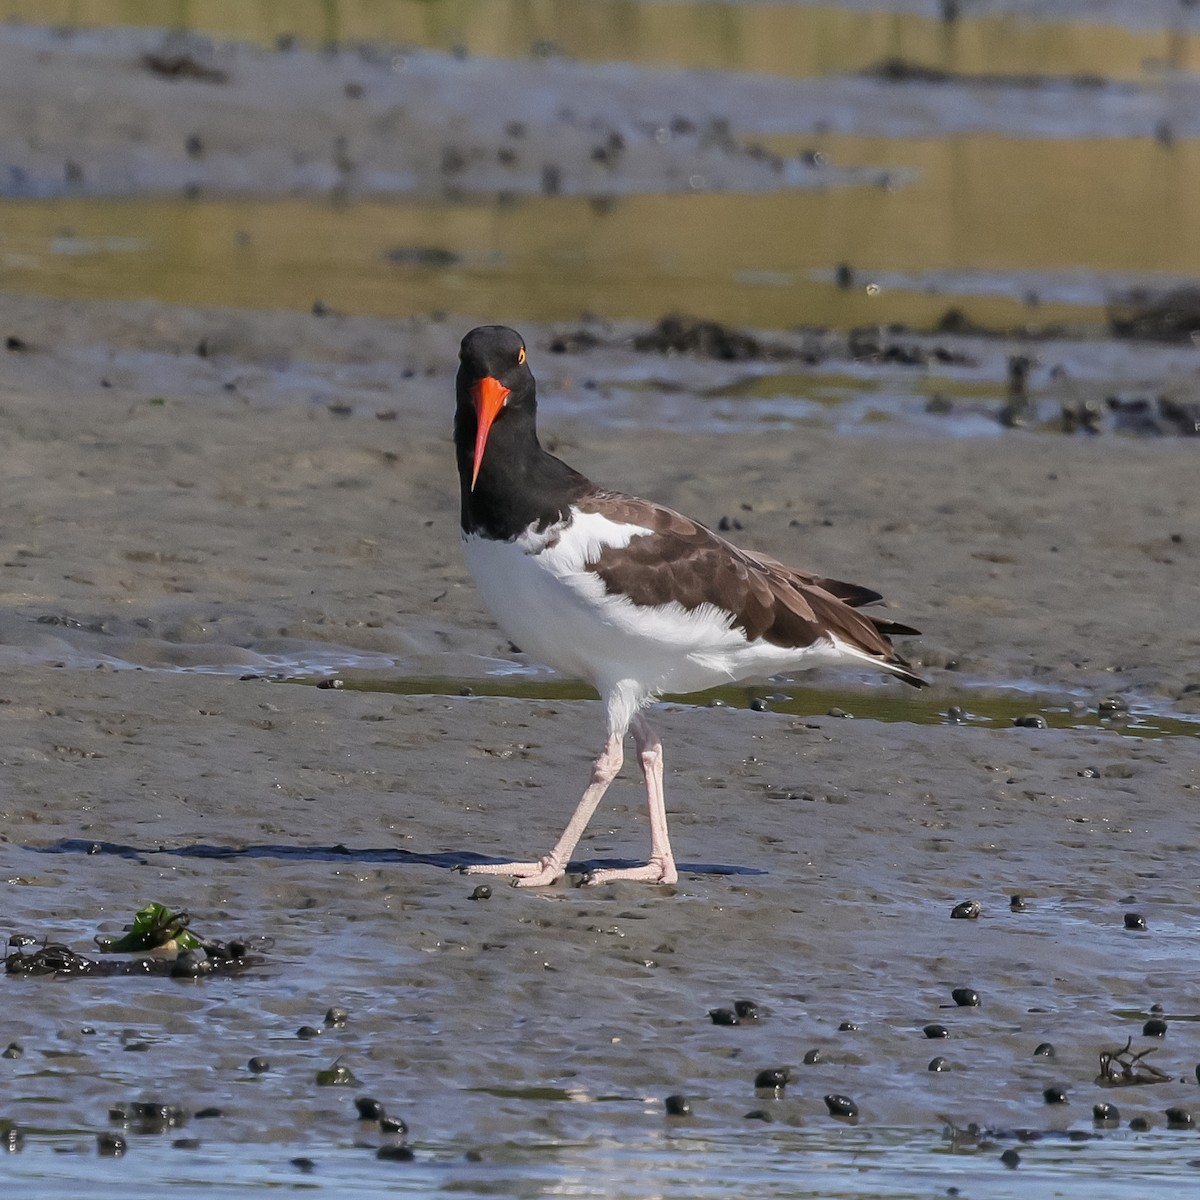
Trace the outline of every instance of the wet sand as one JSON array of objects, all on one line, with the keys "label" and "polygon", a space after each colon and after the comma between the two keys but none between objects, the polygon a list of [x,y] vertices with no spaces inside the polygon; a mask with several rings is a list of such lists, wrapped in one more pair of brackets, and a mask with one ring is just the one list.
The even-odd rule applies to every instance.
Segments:
[{"label": "wet sand", "polygon": [[[448,867],[478,857],[544,850],[575,799],[602,726],[596,703],[400,696],[269,681],[273,662],[378,666],[380,677],[481,675],[515,657],[483,614],[460,561],[448,427],[455,341],[469,319],[399,322],[8,300],[3,318],[30,346],[7,354],[0,396],[4,524],[5,798],[2,815],[9,929],[86,945],[152,898],[189,911],[212,936],[268,936],[264,967],[232,981],[9,981],[4,1039],[22,1043],[5,1117],[72,1145],[104,1125],[108,1103],[151,1097],[226,1114],[190,1130],[219,1155],[248,1142],[282,1143],[252,1160],[270,1173],[309,1144],[336,1158],[355,1138],[351,1091],[313,1087],[314,1072],[342,1055],[361,1085],[408,1119],[420,1160],[456,1163],[470,1149],[492,1162],[583,1144],[582,1172],[606,1138],[684,1163],[682,1143],[663,1144],[662,1098],[684,1092],[696,1113],[682,1137],[778,1138],[783,1127],[840,1144],[821,1097],[850,1094],[869,1128],[937,1142],[940,1116],[1004,1129],[1085,1127],[1099,1098],[1162,1124],[1165,1107],[1196,1103],[1194,1025],[1173,1022],[1155,1061],[1177,1081],[1106,1093],[1094,1084],[1100,1050],[1117,1050],[1159,1003],[1169,1019],[1198,1011],[1188,949],[1198,913],[1192,870],[1200,740],[1119,732],[935,726],[665,706],[668,800],[683,875],[678,888],[495,890],[485,903]],[[1195,574],[1194,449],[1187,439],[1018,435],[981,442],[808,432],[803,438],[608,429],[556,415],[557,402],[603,354],[553,356],[546,329],[528,329],[549,443],[595,476],[707,517],[738,514],[743,544],[881,587],[897,615],[927,631],[909,647],[950,704],[1008,682],[1030,688],[1030,706],[1121,694],[1181,713],[1196,712],[1196,634],[1184,597]],[[624,778],[580,848],[581,862],[638,857],[646,837],[636,782]],[[360,362],[393,376],[337,415],[312,380]],[[707,1011],[751,998],[766,1014],[756,1026],[716,1028]],[[754,1072],[778,1064],[797,1069],[783,1098],[755,1097]],[[352,1012],[347,1030],[294,1040],[335,1003]],[[984,905],[978,922],[949,919],[964,898]],[[957,986],[980,992],[979,1009],[952,1008]],[[51,1054],[63,1089],[30,1075]],[[1066,1084],[1071,1104],[1047,1107],[1042,1088]],[[266,1053],[274,1070],[252,1082],[244,1063]],[[1147,917],[1147,933],[1122,928],[1131,910]],[[743,1115],[764,1106],[778,1121],[768,1127]],[[930,1022],[946,1023],[950,1041],[925,1038]]]},{"label": "wet sand", "polygon": [[[541,388],[545,442],[597,480],[669,503],[713,525],[729,517],[739,544],[884,591],[891,615],[925,631],[905,646],[941,704],[968,712],[959,724],[864,717],[888,685],[853,673],[813,678],[811,715],[661,705],[678,886],[514,891],[495,883],[486,901],[451,866],[547,849],[577,798],[602,732],[598,704],[582,700],[394,694],[365,688],[434,677],[451,693],[482,679],[545,682],[484,615],[461,560],[449,429],[458,338],[502,310],[402,320],[0,295],[0,652],[4,777],[0,829],[8,930],[87,947],[152,899],[189,912],[201,933],[249,939],[260,963],[224,979],[5,979],[2,1131],[23,1129],[26,1148],[4,1168],[43,1195],[56,1188],[299,1183],[361,1195],[385,1191],[642,1196],[654,1188],[689,1195],[927,1194],[953,1186],[1015,1197],[1111,1182],[1114,1196],[1193,1171],[1194,1134],[1165,1131],[1168,1107],[1198,1108],[1195,959],[1200,693],[1194,439],[1011,430],[974,438],[912,425],[715,423],[707,394],[771,368],[633,349],[634,325],[595,323],[600,345],[555,351],[572,326],[520,323]],[[1194,347],[1039,341],[1039,400],[1098,402],[1116,392],[1194,398]],[[161,182],[186,105],[165,110],[145,159],[70,120],[53,154],[29,142],[28,179],[50,180],[67,149],[99,191],[93,161],[133,179],[139,161]],[[578,866],[643,855],[647,836],[637,781],[626,771],[580,845]],[[111,1105],[139,1099],[183,1106],[185,1126],[138,1135],[120,1164],[95,1158]],[[902,334],[906,346],[961,355],[966,382],[1000,390],[1017,341]],[[1167,1076],[1153,1085],[1101,1088],[1099,1056],[1132,1039]],[[379,1164],[368,1152],[395,1139],[353,1113],[365,1093],[408,1122],[415,1163]],[[1017,693],[1064,728],[1014,728],[987,715]],[[853,368],[882,389],[908,387],[919,368],[882,356]],[[844,335],[826,334],[819,362],[787,367],[820,378],[855,358]],[[629,187],[666,187],[671,159],[647,155],[630,175]],[[1092,1133],[1091,1105],[1116,1103],[1123,1122],[1097,1141],[1055,1138]],[[753,999],[759,1021],[718,1027],[708,1011]],[[1094,720],[1110,696],[1163,723]],[[856,1127],[833,1121],[822,1097],[837,1092],[858,1103]],[[98,68],[125,104],[149,79]],[[755,1094],[756,1072],[791,1067],[782,1095]],[[944,1122],[989,1131],[943,1155]],[[318,1087],[315,1072],[338,1061],[355,1076],[345,1087]],[[585,173],[593,129],[558,148]],[[632,408],[609,385],[620,378],[654,382]],[[4,29],[0,56],[49,33]],[[664,1117],[669,1094],[690,1098],[691,1118]],[[678,165],[698,169],[710,148],[682,146]],[[978,920],[950,919],[962,900],[981,903]],[[976,989],[979,1007],[956,1007],[952,989]],[[345,1028],[322,1026],[331,1005],[349,1010]],[[817,334],[765,334],[793,350]],[[1142,1036],[1151,1015],[1167,1019],[1164,1038]],[[729,161],[774,171],[736,145]],[[1016,1146],[1023,1164],[1015,1176],[998,1159]],[[445,160],[426,156],[431,195]],[[1062,1085],[1069,1102],[1047,1105],[1043,1089]],[[828,687],[855,719],[832,717]]]}]

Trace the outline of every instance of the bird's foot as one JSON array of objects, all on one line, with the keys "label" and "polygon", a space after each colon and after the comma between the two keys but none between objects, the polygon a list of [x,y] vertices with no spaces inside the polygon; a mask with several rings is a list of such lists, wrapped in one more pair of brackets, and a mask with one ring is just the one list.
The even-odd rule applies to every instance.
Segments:
[{"label": "bird's foot", "polygon": [[512,877],[512,886],[521,887],[550,886],[565,874],[565,867],[558,867],[548,855],[535,862],[509,862],[485,864],[474,864],[462,867],[462,873],[470,875],[500,875]]},{"label": "bird's foot", "polygon": [[675,884],[678,879],[678,873],[674,862],[670,860],[652,859],[646,865],[632,868],[603,868],[591,871],[582,879],[582,885],[589,886],[602,884],[618,880],[667,884]]}]

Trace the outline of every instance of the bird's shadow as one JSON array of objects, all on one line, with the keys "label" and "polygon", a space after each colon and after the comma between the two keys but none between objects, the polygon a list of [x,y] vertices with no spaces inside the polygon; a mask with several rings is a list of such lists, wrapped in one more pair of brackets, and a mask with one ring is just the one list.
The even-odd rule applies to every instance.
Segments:
[{"label": "bird's shadow", "polygon": [[[27,846],[23,848],[39,854],[60,855],[64,854],[105,855],[140,861],[159,856],[208,859],[275,859],[298,862],[328,861],[431,866],[452,869],[509,861],[462,850],[427,854],[395,848],[354,848],[341,844],[322,846],[260,844],[235,847],[201,843],[172,847],[142,847],[111,841],[65,838],[44,846]],[[724,876],[766,875],[766,870],[728,864],[678,863],[679,871],[691,874]],[[598,858],[571,862],[568,869],[580,873],[603,869],[639,866],[639,860]]]}]

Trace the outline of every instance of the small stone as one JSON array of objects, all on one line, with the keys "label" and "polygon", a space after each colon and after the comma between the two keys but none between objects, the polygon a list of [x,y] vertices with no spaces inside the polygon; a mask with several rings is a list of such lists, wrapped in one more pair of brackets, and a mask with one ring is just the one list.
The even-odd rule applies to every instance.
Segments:
[{"label": "small stone", "polygon": [[923,1030],[924,1036],[928,1039],[941,1039],[948,1038],[950,1034],[949,1030],[943,1025],[935,1023],[924,1025]]},{"label": "small stone", "polygon": [[838,1027],[838,1032],[855,1032],[859,1030],[859,1026],[855,1023],[850,1021],[842,1021]]},{"label": "small stone", "polygon": [[949,1065],[948,1060],[941,1056],[935,1056],[929,1063],[927,1069],[930,1072],[940,1073],[949,1070]]},{"label": "small stone", "polygon": [[309,1040],[320,1036],[323,1031],[319,1028],[309,1025],[305,1025],[298,1028],[296,1036],[302,1040]]},{"label": "small stone", "polygon": [[692,1106],[690,1101],[687,1097],[680,1094],[672,1094],[665,1098],[664,1103],[666,1114],[673,1117],[686,1117],[692,1115]]},{"label": "small stone", "polygon": [[964,900],[953,907],[950,915],[952,919],[967,920],[976,920],[980,916],[982,909],[980,902],[973,900]]},{"label": "small stone", "polygon": [[0,1055],[5,1059],[18,1059],[24,1056],[24,1050],[21,1044],[16,1042],[11,1042]]},{"label": "small stone", "polygon": [[948,708],[945,714],[945,718],[948,723],[955,724],[964,724],[967,720],[967,713],[961,706],[953,705]]},{"label": "small stone", "polygon": [[1052,1058],[1056,1057],[1056,1052],[1054,1046],[1048,1042],[1044,1042],[1037,1045],[1033,1053],[1033,1057],[1043,1057]]},{"label": "small stone", "polygon": [[1195,1127],[1195,1121],[1190,1111],[1180,1107],[1171,1107],[1165,1110],[1165,1115],[1167,1119],[1167,1128],[1175,1130],[1186,1129],[1191,1129]]},{"label": "small stone", "polygon": [[1120,696],[1108,696],[1101,699],[1098,704],[1098,713],[1101,718],[1108,719],[1128,715],[1129,711],[1129,703]]},{"label": "small stone", "polygon": [[347,1024],[349,1014],[344,1008],[338,1007],[330,1007],[327,1011],[324,1018],[324,1024],[328,1027],[334,1027],[339,1028],[343,1027]]},{"label": "small stone", "polygon": [[829,717],[839,719],[852,719],[852,715],[841,708],[836,706],[829,709],[826,714]]},{"label": "small stone", "polygon": [[827,1094],[823,1098],[830,1115],[838,1119],[853,1120],[857,1118],[859,1114],[858,1106],[854,1100],[846,1096],[838,1094]]},{"label": "small stone", "polygon": [[1151,1018],[1144,1023],[1142,1032],[1143,1036],[1160,1038],[1165,1037],[1168,1027],[1167,1022],[1160,1018]]},{"label": "small stone", "polygon": [[197,1110],[193,1115],[194,1119],[200,1120],[203,1119],[213,1119],[222,1117],[224,1115],[223,1110],[218,1107],[210,1106]]},{"label": "small stone", "polygon": [[121,1133],[108,1131],[97,1134],[96,1140],[99,1155],[106,1157],[121,1157],[127,1152],[127,1143],[125,1137]]},{"label": "small stone", "polygon": [[726,1026],[736,1026],[740,1024],[740,1020],[734,1010],[726,1008],[719,1008],[708,1011],[711,1022],[715,1025]]},{"label": "small stone", "polygon": [[492,896],[492,888],[484,883],[476,886],[468,898],[473,901],[482,901],[489,900]]},{"label": "small stone", "polygon": [[774,1118],[772,1114],[766,1110],[762,1109],[755,1109],[745,1114],[744,1119],[749,1120],[757,1120],[766,1123],[773,1122]]},{"label": "small stone", "polygon": [[1145,917],[1142,914],[1134,912],[1126,912],[1123,919],[1125,929],[1135,931],[1146,931],[1148,927]]},{"label": "small stone", "polygon": [[980,1004],[980,998],[978,992],[968,987],[960,987],[952,990],[951,996],[955,1004],[960,1007],[978,1007]]},{"label": "small stone", "polygon": [[[806,1051],[803,1057],[803,1063],[806,1065],[814,1065],[825,1060],[822,1051],[814,1048]],[[1197,1068],[1198,1079],[1200,1079],[1200,1064]]]},{"label": "small stone", "polygon": [[0,1150],[6,1153],[14,1153],[19,1152],[24,1148],[25,1140],[23,1131],[14,1125],[0,1132]]},{"label": "small stone", "polygon": [[313,1172],[316,1167],[316,1161],[310,1158],[302,1156],[289,1159],[289,1163],[302,1173],[308,1174]]},{"label": "small stone", "polygon": [[359,1120],[378,1121],[385,1115],[384,1105],[375,1098],[367,1096],[359,1096],[354,1101]]},{"label": "small stone", "polygon": [[760,1014],[757,1003],[751,1000],[744,999],[735,1001],[734,1006],[734,1011],[738,1018],[744,1021],[758,1021]]},{"label": "small stone", "polygon": [[1098,1102],[1093,1107],[1093,1122],[1098,1125],[1114,1125],[1119,1123],[1120,1117],[1119,1111],[1116,1106],[1106,1102]]},{"label": "small stone", "polygon": [[402,1135],[407,1135],[409,1130],[405,1121],[399,1117],[389,1116],[381,1116],[379,1120],[380,1128],[382,1132]]},{"label": "small stone", "polygon": [[760,697],[754,697],[750,702],[750,709],[755,712],[765,712],[769,711],[769,706],[766,700]]},{"label": "small stone", "polygon": [[756,1074],[754,1085],[756,1089],[780,1091],[785,1088],[791,1077],[789,1067],[762,1069]]},{"label": "small stone", "polygon": [[414,1160],[415,1156],[414,1152],[411,1148],[401,1145],[387,1145],[379,1148],[376,1152],[376,1159],[387,1161],[410,1162]]},{"label": "small stone", "polygon": [[1024,897],[1019,894],[1014,894],[1010,896],[1009,907],[1011,911],[1016,912],[1025,911],[1027,906]]},{"label": "small stone", "polygon": [[1013,719],[1013,726],[1021,728],[1025,728],[1044,729],[1048,727],[1046,719],[1039,714],[1027,714]]},{"label": "small stone", "polygon": [[255,1056],[250,1059],[247,1064],[248,1070],[253,1074],[261,1074],[270,1070],[270,1061],[264,1056]]},{"label": "small stone", "polygon": [[1147,1118],[1139,1116],[1130,1119],[1128,1126],[1131,1131],[1140,1132],[1144,1132],[1150,1129],[1150,1123]]},{"label": "small stone", "polygon": [[1000,1161],[1007,1169],[1016,1169],[1020,1163],[1020,1156],[1016,1149],[1011,1148],[1004,1150],[1000,1157]]},{"label": "small stone", "polygon": [[1065,1104],[1069,1102],[1066,1091],[1062,1086],[1053,1085],[1044,1089],[1042,1094],[1045,1104],[1050,1105]]}]

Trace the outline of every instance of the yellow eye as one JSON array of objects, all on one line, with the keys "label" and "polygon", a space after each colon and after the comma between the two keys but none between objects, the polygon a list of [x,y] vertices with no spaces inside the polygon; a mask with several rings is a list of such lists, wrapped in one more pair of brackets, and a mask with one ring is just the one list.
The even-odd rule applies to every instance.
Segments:
[{"label": "yellow eye", "polygon": [[523,365],[526,360],[526,351],[524,347],[521,347],[518,354],[518,365]]}]

